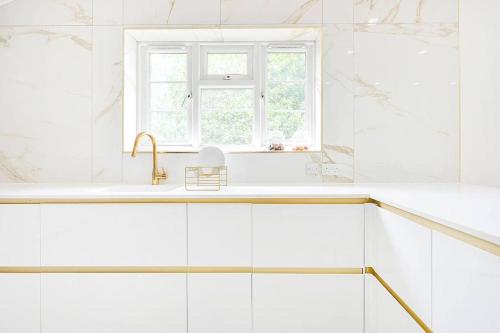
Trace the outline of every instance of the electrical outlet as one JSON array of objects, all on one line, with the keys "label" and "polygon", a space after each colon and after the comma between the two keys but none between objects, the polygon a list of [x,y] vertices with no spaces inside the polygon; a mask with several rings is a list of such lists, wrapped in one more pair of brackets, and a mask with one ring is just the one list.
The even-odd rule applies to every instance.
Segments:
[{"label": "electrical outlet", "polygon": [[310,163],[306,165],[306,175],[314,176],[318,176],[320,173],[320,164],[316,163]]},{"label": "electrical outlet", "polygon": [[322,164],[322,175],[327,176],[336,176],[338,175],[340,170],[339,169],[338,165],[334,164]]}]

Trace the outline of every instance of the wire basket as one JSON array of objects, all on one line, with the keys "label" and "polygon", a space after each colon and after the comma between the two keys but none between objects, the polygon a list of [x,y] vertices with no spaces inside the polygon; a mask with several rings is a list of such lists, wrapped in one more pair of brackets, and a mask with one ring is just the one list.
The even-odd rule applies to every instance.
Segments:
[{"label": "wire basket", "polygon": [[221,167],[185,167],[185,189],[188,191],[219,191],[223,186],[227,186],[227,169],[226,165]]}]

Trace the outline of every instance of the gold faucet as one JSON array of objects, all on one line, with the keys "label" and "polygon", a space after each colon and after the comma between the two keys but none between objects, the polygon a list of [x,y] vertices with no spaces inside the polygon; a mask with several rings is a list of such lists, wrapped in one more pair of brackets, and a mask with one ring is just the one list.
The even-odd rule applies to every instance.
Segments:
[{"label": "gold faucet", "polygon": [[152,181],[152,185],[159,185],[161,180],[166,180],[168,177],[166,172],[163,168],[162,171],[158,171],[157,145],[156,138],[152,134],[145,132],[141,132],[136,136],[132,153],[131,154],[132,157],[136,157],[139,144],[141,141],[142,137],[147,136],[149,137],[152,143],[153,149],[152,153],[153,161]]}]

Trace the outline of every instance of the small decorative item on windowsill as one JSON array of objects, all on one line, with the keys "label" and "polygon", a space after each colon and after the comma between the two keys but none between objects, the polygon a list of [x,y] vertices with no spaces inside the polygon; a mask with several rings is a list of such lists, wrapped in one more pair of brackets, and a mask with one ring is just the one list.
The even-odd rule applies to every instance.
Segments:
[{"label": "small decorative item on windowsill", "polygon": [[281,151],[285,150],[284,140],[284,136],[282,132],[280,131],[272,131],[270,134],[270,139],[269,148],[268,146],[269,151]]},{"label": "small decorative item on windowsill", "polygon": [[306,145],[297,145],[293,146],[292,150],[295,151],[301,152],[306,151],[310,150],[308,149],[310,148]]},{"label": "small decorative item on windowsill", "polygon": [[188,191],[219,191],[223,186],[227,186],[227,168],[225,164],[225,158],[223,153],[219,148],[213,147],[206,147],[199,152],[195,159],[195,166],[187,167],[185,169],[185,189]]},{"label": "small decorative item on windowsill", "polygon": [[271,143],[269,146],[269,151],[283,151],[285,149],[284,144],[280,143]]},{"label": "small decorative item on windowsill", "polygon": [[292,138],[292,150],[301,152],[302,151],[306,151],[309,149],[307,137],[307,133],[304,131],[300,130],[296,132]]}]

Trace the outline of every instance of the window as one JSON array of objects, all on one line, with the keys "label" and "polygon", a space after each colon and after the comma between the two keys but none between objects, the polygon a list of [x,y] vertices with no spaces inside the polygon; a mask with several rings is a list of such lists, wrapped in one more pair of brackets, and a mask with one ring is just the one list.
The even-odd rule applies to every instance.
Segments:
[{"label": "window", "polygon": [[160,146],[167,150],[194,150],[207,145],[216,145],[229,150],[267,150],[270,144],[282,144],[287,151],[303,146],[313,150],[319,145],[317,119],[318,115],[316,77],[317,67],[315,41],[302,42],[229,42],[225,43],[209,42],[177,43],[141,42],[138,61],[139,81],[137,94],[139,109],[137,120],[137,130],[147,130],[156,135]]},{"label": "window", "polygon": [[146,104],[143,109],[148,111],[142,113],[142,123],[148,126],[148,130],[156,134],[159,141],[164,145],[176,145],[189,144],[191,129],[189,100],[190,96],[190,82],[188,72],[188,65],[189,51],[186,49],[149,49],[147,56],[147,83],[146,88],[147,92],[144,95]]}]

